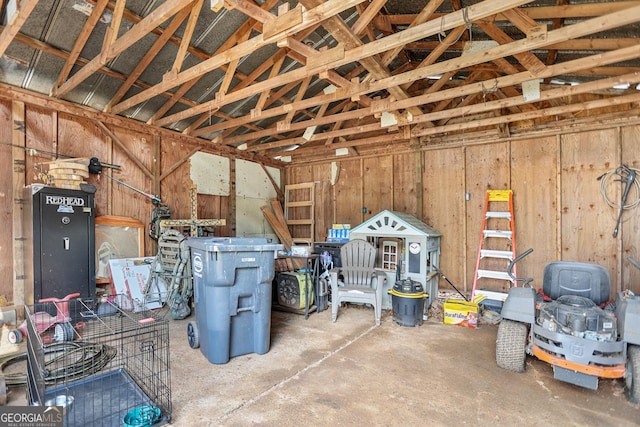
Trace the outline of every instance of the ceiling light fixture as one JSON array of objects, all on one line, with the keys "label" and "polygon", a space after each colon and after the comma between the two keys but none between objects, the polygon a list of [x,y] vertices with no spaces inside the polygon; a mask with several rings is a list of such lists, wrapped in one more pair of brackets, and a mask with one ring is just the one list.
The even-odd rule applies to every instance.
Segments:
[{"label": "ceiling light fixture", "polygon": [[561,85],[566,85],[575,86],[580,84],[577,82],[569,82],[558,79],[553,79],[549,82],[552,84]]}]

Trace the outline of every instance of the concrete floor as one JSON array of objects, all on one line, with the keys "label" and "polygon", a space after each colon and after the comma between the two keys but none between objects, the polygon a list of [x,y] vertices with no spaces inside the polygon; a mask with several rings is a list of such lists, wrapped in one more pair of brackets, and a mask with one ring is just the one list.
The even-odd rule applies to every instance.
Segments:
[{"label": "concrete floor", "polygon": [[[496,325],[483,324],[477,329],[443,324],[435,315],[418,327],[405,327],[395,324],[389,311],[383,311],[382,326],[375,327],[372,308],[350,305],[340,309],[338,321],[332,324],[330,310],[311,314],[308,319],[296,314],[272,311],[270,350],[265,355],[251,354],[234,357],[226,364],[211,364],[199,350],[190,349],[187,339],[187,324],[193,317],[178,321],[170,319],[171,382],[173,410],[172,423],[175,427],[212,426],[448,426],[452,425],[499,426],[633,426],[640,424],[640,408],[631,405],[624,396],[622,380],[602,380],[596,392],[553,380],[552,368],[532,357],[528,357],[526,372],[521,374],[500,370],[495,363]],[[24,391],[13,390],[9,394],[9,405],[24,405]]]},{"label": "concrete floor", "polygon": [[443,324],[434,317],[418,327],[403,327],[395,323],[390,312],[384,312],[382,326],[375,327],[372,308],[349,305],[341,309],[337,323],[332,323],[330,310],[312,314],[305,320],[304,316],[274,311],[272,315],[270,351],[264,355],[252,354],[234,357],[227,364],[211,364],[200,351],[191,349],[188,344],[186,330],[189,319],[171,322],[173,426],[334,426],[338,425],[423,426],[427,425],[522,426],[631,426],[640,424],[640,408],[631,405],[624,396],[622,380],[602,380],[596,392],[554,380],[551,367],[531,357],[527,359],[526,373],[519,374],[503,371],[495,363],[496,326],[485,324],[476,329]]}]

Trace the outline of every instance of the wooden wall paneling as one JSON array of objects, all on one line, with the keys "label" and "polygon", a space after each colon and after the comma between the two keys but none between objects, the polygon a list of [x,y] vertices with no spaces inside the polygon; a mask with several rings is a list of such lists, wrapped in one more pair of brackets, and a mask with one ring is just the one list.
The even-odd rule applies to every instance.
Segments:
[{"label": "wooden wall paneling", "polygon": [[[111,137],[107,135],[92,121],[79,120],[78,117],[66,114],[58,114],[58,142],[60,149],[68,150],[75,157],[97,157],[100,162],[112,164],[119,164],[113,161],[113,142]],[[114,211],[111,194],[114,182],[101,175],[111,172],[105,167],[100,175],[90,175],[87,182],[96,187],[96,192],[94,196],[96,216],[106,215],[127,216],[126,213]],[[142,221],[142,218],[135,218]]]},{"label": "wooden wall paneling", "polygon": [[285,184],[297,184],[307,182],[313,181],[313,173],[310,167],[306,166],[292,166],[287,169]]},{"label": "wooden wall paneling", "polygon": [[[123,216],[135,218],[146,224],[150,219],[153,206],[150,198],[113,180],[110,184],[112,190],[110,197],[113,214]],[[143,192],[151,194],[154,188],[152,179],[141,170],[130,157],[117,143],[112,143],[113,163],[120,166],[120,170],[104,171],[114,178],[127,184]],[[137,160],[150,169],[152,168],[153,150],[152,140],[148,135],[137,133],[130,129],[110,129],[121,145],[125,146],[127,151],[135,155]],[[110,179],[101,178],[102,184],[106,184]]]},{"label": "wooden wall paneling", "polygon": [[[305,176],[307,173],[307,167],[297,166],[288,166],[284,175],[284,185],[292,184],[296,184],[304,182]],[[282,199],[282,204],[284,201]]]},{"label": "wooden wall paneling", "polygon": [[[111,163],[110,139],[98,128],[94,122],[64,113],[52,114],[46,112],[51,121],[57,120],[57,124],[51,123],[50,128],[58,132],[55,138],[52,134],[49,138],[57,140],[57,153],[62,157],[79,157],[86,158],[97,157],[101,162]],[[96,216],[107,215],[116,215],[125,216],[121,213],[111,211],[109,187],[105,188],[108,180],[104,176],[90,175],[86,182],[96,187],[96,192],[94,196],[95,212]],[[104,168],[102,174],[108,172]]]},{"label": "wooden wall paneling", "polygon": [[53,152],[57,152],[59,144],[58,139],[58,113],[55,109],[50,111],[51,121],[51,128],[50,132],[51,136],[50,151]]},{"label": "wooden wall paneling", "polygon": [[[204,194],[197,193],[197,199],[198,203],[197,210],[197,214],[198,218],[219,218],[220,212],[220,204],[221,198],[220,196]],[[221,236],[217,232],[216,235]]]},{"label": "wooden wall paneling", "polygon": [[58,133],[57,137],[58,143],[58,148],[60,155],[75,157],[96,157],[104,159],[108,152],[104,147],[104,135],[94,122],[76,116],[60,113],[58,115]]},{"label": "wooden wall paneling", "polygon": [[10,148],[11,144],[11,102],[7,100],[0,98],[0,136],[1,146],[5,149]]},{"label": "wooden wall paneling", "polygon": [[422,208],[418,206],[422,199],[421,188],[422,190],[422,171],[419,167],[422,155],[418,150],[417,152],[395,155],[393,157],[393,164],[392,168],[393,172],[393,201],[392,210],[410,214],[420,219],[422,215]]},{"label": "wooden wall paneling", "polygon": [[[228,197],[204,194],[198,194],[197,197],[198,204],[197,213],[199,219],[223,219],[227,220],[228,216]],[[217,237],[230,237],[231,235],[228,229],[228,225],[213,227],[214,235]]]},{"label": "wooden wall paneling", "polygon": [[[440,244],[441,251],[439,268],[457,288],[464,292],[471,289],[471,282],[467,284],[465,278],[465,261],[467,240],[465,228],[466,219],[465,214],[465,167],[464,148],[457,147],[446,149],[426,151],[422,153],[424,165],[422,176],[424,209],[423,218],[418,218],[442,233]],[[454,290],[443,280],[439,281],[440,288]],[[473,246],[477,245],[476,236],[472,242]]]},{"label": "wooden wall paneling", "polygon": [[315,189],[315,228],[314,232],[315,236],[314,241],[326,241],[327,235],[327,230],[332,227],[333,199],[333,187],[331,184],[331,164],[318,164],[312,166],[314,181],[316,182]]},{"label": "wooden wall paneling", "polygon": [[[190,207],[191,203],[189,195],[189,172],[183,170],[189,166],[182,165],[171,174],[163,179],[161,183],[161,202],[169,207],[171,214],[171,219],[186,219],[191,217]],[[149,202],[149,215],[154,207]]]},{"label": "wooden wall paneling", "polygon": [[340,161],[340,171],[337,182],[334,186],[335,196],[335,223],[345,223],[349,224],[353,227],[363,222],[363,215],[362,211],[363,205],[362,194],[363,182],[361,168],[361,162],[358,158],[354,160],[348,160]]},{"label": "wooden wall paneling", "polygon": [[[97,186],[96,197],[96,208],[98,212],[110,212],[110,214],[134,218],[142,222],[145,226],[149,223],[153,206],[149,198],[109,178],[112,177],[141,191],[152,194],[154,189],[153,182],[136,164],[128,153],[135,153],[136,159],[144,164],[148,169],[152,169],[153,149],[152,139],[148,135],[137,133],[129,129],[117,128],[106,125],[113,138],[99,129],[102,141],[100,153],[96,153],[95,157],[104,162],[120,166],[119,170],[107,168],[103,168],[101,176],[92,183]],[[146,256],[154,254],[156,248],[151,238],[145,232],[144,241],[144,250]],[[127,152],[122,149],[119,144],[123,145]]]},{"label": "wooden wall paneling", "polygon": [[[511,185],[510,176],[510,163],[509,142],[499,142],[495,143],[470,146],[466,148],[465,169],[465,186],[470,195],[470,199],[466,204],[467,234],[466,263],[467,271],[466,277],[469,290],[472,286],[481,232],[485,197],[487,189],[509,189]],[[483,281],[483,288],[501,291],[505,291],[509,288],[504,281],[488,279]],[[500,260],[491,260],[484,264],[486,269],[497,271],[506,270],[507,264]],[[518,196],[514,194],[514,201]]]},{"label": "wooden wall paneling", "polygon": [[518,263],[517,270],[518,276],[523,278],[534,277],[533,287],[542,288],[543,266],[552,261],[559,259],[560,254],[557,249],[558,230],[557,183],[559,174],[557,161],[559,153],[559,149],[556,137],[552,136],[533,140],[517,140],[511,142],[511,178],[514,201],[517,255],[532,247],[535,251]]},{"label": "wooden wall paneling", "polygon": [[[161,181],[161,198],[163,203],[168,205],[171,211],[171,219],[186,219],[191,217],[191,201],[189,189],[192,187],[193,183],[190,176],[190,162],[184,162]],[[192,146],[183,143],[167,140],[163,140],[161,150],[162,154],[161,161],[161,167],[162,171],[172,167],[183,159],[184,154],[191,151]]]},{"label": "wooden wall paneling", "polygon": [[[13,156],[14,150],[18,150],[21,148],[12,148],[12,118],[11,103],[4,101],[0,101],[0,220],[4,224],[13,224],[15,203],[16,196],[13,192],[13,172],[14,174]],[[4,295],[8,301],[13,301],[13,280],[15,276],[14,267],[14,238],[22,236],[22,233],[15,235],[15,231],[12,226],[11,232],[0,233],[0,278],[0,295]],[[15,214],[19,215],[21,210],[16,210]]]},{"label": "wooden wall paneling", "polygon": [[363,206],[367,208],[367,212],[364,216],[363,221],[368,219],[385,209],[392,210],[394,203],[394,190],[393,186],[394,182],[393,159],[392,155],[383,156],[363,159]]},{"label": "wooden wall paneling", "polygon": [[596,179],[604,173],[619,166],[618,131],[614,129],[602,130],[563,135],[561,144],[562,188],[561,194],[562,212],[562,259],[597,263],[609,269],[612,281],[612,295],[617,285],[616,280],[618,267],[617,258],[617,241],[612,236],[615,225],[616,211],[607,205],[600,191],[600,182]]},{"label": "wooden wall paneling", "polygon": [[[116,171],[112,171],[108,168],[103,168],[102,173],[98,175],[91,175],[88,182],[97,187],[99,183],[102,191],[96,191],[95,198],[95,202],[97,215],[113,215],[114,212],[111,194],[112,194],[115,182],[103,176],[103,174],[112,174]],[[99,161],[103,163],[114,164],[114,143],[112,137],[103,133],[102,135],[103,141],[99,148],[96,146],[96,154],[91,157],[97,157]],[[142,221],[144,219],[138,218]]]},{"label": "wooden wall paneling", "polygon": [[[629,263],[627,259],[630,256],[640,263],[640,205],[627,211],[623,217],[624,221],[621,230],[622,247],[621,268],[622,273],[620,282],[617,287],[617,291],[628,289],[638,296],[640,293],[640,271]],[[620,134],[621,154],[624,164],[635,169],[640,169],[640,125],[634,125],[621,128]],[[638,200],[640,197],[636,187],[630,191],[627,202],[628,204]],[[636,176],[636,180],[640,184],[640,176]]]},{"label": "wooden wall paneling", "polygon": [[32,106],[26,106],[25,118],[26,147],[37,150],[36,155],[27,155],[25,159],[25,173],[26,185],[30,185],[34,183],[45,183],[39,173],[47,174],[49,166],[38,163],[54,160],[56,157],[54,153],[59,152],[60,155],[67,154],[60,151],[60,144],[57,148],[53,146],[52,142],[54,138],[52,131],[54,128],[52,121],[53,116],[51,111]]}]

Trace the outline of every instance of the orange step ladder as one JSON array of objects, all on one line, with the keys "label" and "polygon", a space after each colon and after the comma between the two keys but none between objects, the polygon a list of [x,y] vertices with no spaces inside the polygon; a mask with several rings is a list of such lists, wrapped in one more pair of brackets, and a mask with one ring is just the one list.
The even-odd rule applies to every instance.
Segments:
[{"label": "orange step ladder", "polygon": [[[482,227],[472,290],[472,299],[473,301],[479,288],[485,279],[503,280],[509,282],[509,288],[516,283],[507,273],[508,264],[515,259],[516,255],[513,190],[507,190],[487,190],[485,200]],[[515,265],[513,271],[514,277],[517,277]]]}]

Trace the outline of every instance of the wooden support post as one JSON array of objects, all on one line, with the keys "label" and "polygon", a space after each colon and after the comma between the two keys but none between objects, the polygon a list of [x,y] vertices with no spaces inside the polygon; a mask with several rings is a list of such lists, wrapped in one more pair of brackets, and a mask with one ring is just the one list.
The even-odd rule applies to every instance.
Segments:
[{"label": "wooden support post", "polygon": [[416,187],[419,191],[416,192],[416,217],[420,219],[420,220],[424,220],[424,206],[423,173],[424,167],[423,152],[419,150],[414,151],[415,158],[416,178]]},{"label": "wooden support post", "polygon": [[26,279],[26,274],[24,262],[25,254],[25,241],[23,229],[23,214],[25,200],[23,198],[23,189],[26,183],[25,169],[26,161],[25,146],[26,148],[26,140],[25,105],[21,102],[13,101],[12,106],[12,160],[13,168],[12,181],[13,198],[12,196],[13,212],[12,224],[13,228],[13,296],[7,296],[8,301],[13,301],[13,305],[22,306],[27,302],[25,293]]},{"label": "wooden support post", "polygon": [[153,135],[152,138],[153,160],[152,172],[153,174],[153,188],[154,194],[161,196],[161,178],[160,180],[161,172],[160,166],[161,150],[161,138],[157,135]]},{"label": "wooden support post", "polygon": [[229,158],[230,164],[230,172],[229,181],[230,185],[229,192],[228,211],[229,225],[228,229],[230,236],[236,236],[236,213],[237,209],[236,188],[236,159],[233,157]]}]

